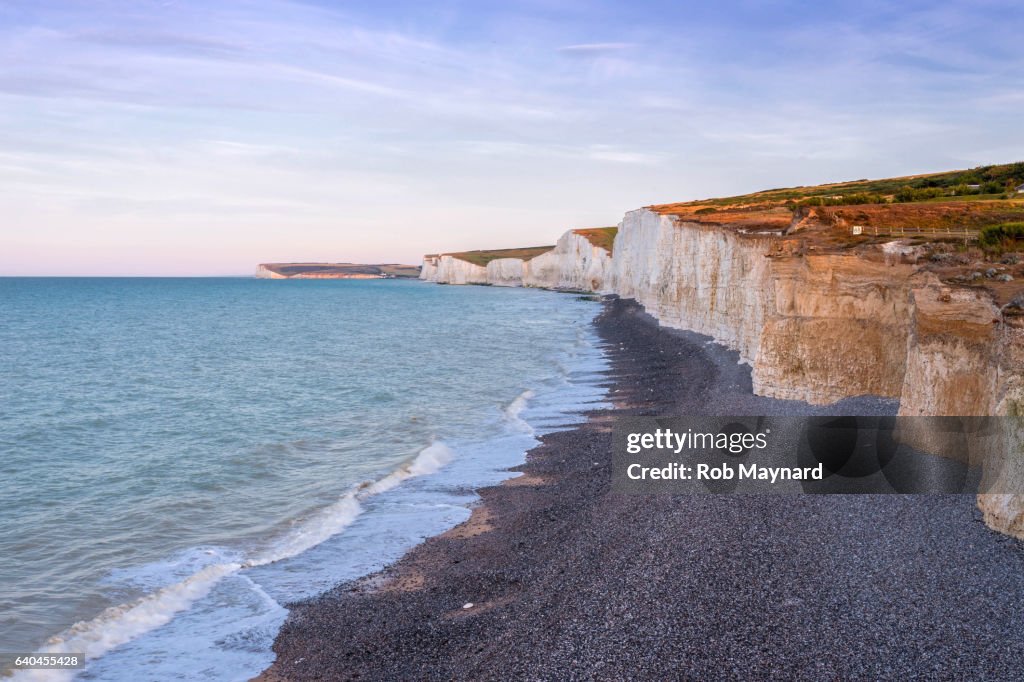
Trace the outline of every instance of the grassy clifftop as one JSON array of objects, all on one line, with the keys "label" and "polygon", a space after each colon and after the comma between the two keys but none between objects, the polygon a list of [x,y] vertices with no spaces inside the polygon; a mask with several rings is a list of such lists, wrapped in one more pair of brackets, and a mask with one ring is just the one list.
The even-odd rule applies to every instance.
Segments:
[{"label": "grassy clifftop", "polygon": [[604,249],[611,254],[613,250],[614,239],[618,231],[618,227],[604,227],[598,228],[575,229],[574,232],[586,238],[593,245]]},{"label": "grassy clifftop", "polygon": [[765,190],[749,194],[661,205],[658,209],[671,207],[704,209],[709,213],[718,208],[755,206],[762,207],[810,205],[848,205],[878,203],[909,203],[921,201],[943,201],[953,197],[961,201],[995,200],[1016,197],[1016,188],[1024,182],[1024,161],[1008,164],[982,166],[973,169],[873,180],[863,179],[854,181]]},{"label": "grassy clifftop", "polygon": [[[486,250],[477,250],[436,254],[429,254],[426,258],[434,258],[444,255],[449,256],[483,267],[494,260],[505,258],[515,258],[524,260],[529,260],[554,249],[554,245],[532,247]],[[611,254],[615,237],[618,227],[602,227],[572,230],[577,234],[583,236],[593,245],[603,248]]]},{"label": "grassy clifftop", "polygon": [[542,246],[519,248],[488,250],[478,250],[439,254],[433,254],[432,256],[446,255],[477,265],[484,267],[491,261],[504,258],[516,258],[528,260],[551,250],[555,247],[551,246]]},{"label": "grassy clifftop", "polygon": [[775,239],[774,254],[842,253],[859,256],[866,261],[888,260],[886,248],[901,250],[900,259],[936,274],[943,283],[987,289],[1000,305],[1017,300],[1024,292],[1024,233],[1016,226],[1024,222],[1024,194],[1016,190],[1024,181],[1024,162],[924,175],[768,190],[745,195],[650,206],[651,211],[675,217],[682,222],[731,231],[747,237]]},{"label": "grassy clifftop", "polygon": [[1024,162],[924,175],[768,190],[744,195],[650,206],[653,211],[678,217],[688,222],[725,226],[747,232],[784,232],[817,226],[832,229],[817,230],[817,236],[826,240],[850,234],[854,226],[861,226],[865,235],[902,236],[908,231],[967,233],[974,236],[985,227],[1024,220],[1024,194],[1016,190],[1024,181]]}]

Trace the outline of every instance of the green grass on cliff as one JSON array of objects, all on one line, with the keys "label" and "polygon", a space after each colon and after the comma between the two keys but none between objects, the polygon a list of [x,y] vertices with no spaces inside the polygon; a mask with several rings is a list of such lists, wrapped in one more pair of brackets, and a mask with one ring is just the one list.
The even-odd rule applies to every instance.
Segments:
[{"label": "green grass on cliff", "polygon": [[[743,195],[686,202],[691,205],[700,205],[708,207],[723,207],[764,203],[804,203],[814,205],[841,205],[851,203],[911,202],[948,199],[954,196],[956,200],[973,200],[983,194],[1013,197],[1017,186],[1024,183],[1024,161],[1007,164],[982,166],[976,168],[922,175],[873,180],[866,179],[822,185],[772,189]],[[861,199],[870,196],[870,201]]]},{"label": "green grass on cliff", "polygon": [[477,265],[485,267],[491,261],[504,258],[516,258],[528,260],[552,250],[554,246],[543,246],[509,249],[487,250],[480,250],[443,254]]},{"label": "green grass on cliff", "polygon": [[590,243],[606,250],[611,254],[613,250],[613,243],[618,231],[618,227],[605,227],[601,228],[590,228],[573,230],[575,233],[585,237]]}]

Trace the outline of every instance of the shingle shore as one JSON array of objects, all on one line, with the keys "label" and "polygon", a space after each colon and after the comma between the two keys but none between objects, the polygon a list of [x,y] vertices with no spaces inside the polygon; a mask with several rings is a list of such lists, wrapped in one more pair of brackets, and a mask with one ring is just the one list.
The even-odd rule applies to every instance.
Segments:
[{"label": "shingle shore", "polygon": [[610,490],[611,434],[607,423],[616,415],[757,414],[888,414],[896,409],[892,401],[858,397],[824,409],[751,395],[749,371],[730,353],[701,336],[659,329],[631,302],[610,301],[595,323],[612,362],[610,394],[617,408],[593,413],[588,424],[549,435],[529,455],[524,477],[481,491],[482,505],[467,524],[423,543],[382,573],[295,605],[274,646],[278,659],[264,680],[601,679],[1024,679],[1024,544],[985,529],[972,496],[624,496]]}]

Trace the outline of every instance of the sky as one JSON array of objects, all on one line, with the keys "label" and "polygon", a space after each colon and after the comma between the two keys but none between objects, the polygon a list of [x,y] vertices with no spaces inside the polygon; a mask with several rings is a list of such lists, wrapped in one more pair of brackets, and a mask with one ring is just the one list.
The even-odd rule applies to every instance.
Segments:
[{"label": "sky", "polygon": [[261,261],[417,262],[428,252],[551,244],[566,229],[617,224],[625,211],[643,206],[787,186],[955,169],[1024,159],[1024,7],[1016,0],[857,2],[511,0],[330,2],[289,0],[5,0],[0,5],[0,275],[246,275]]}]

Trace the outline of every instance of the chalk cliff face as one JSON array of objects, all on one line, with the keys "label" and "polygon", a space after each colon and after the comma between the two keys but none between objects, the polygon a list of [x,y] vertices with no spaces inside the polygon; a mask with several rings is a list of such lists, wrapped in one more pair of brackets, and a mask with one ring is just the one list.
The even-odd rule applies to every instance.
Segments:
[{"label": "chalk cliff face", "polygon": [[623,297],[635,299],[663,324],[670,327],[688,329],[711,336],[722,343],[739,351],[742,358],[750,362],[756,357],[762,327],[772,294],[770,286],[767,239],[750,237],[705,226],[677,224],[673,217],[660,215],[646,208],[626,213],[616,238],[611,273],[611,290]]},{"label": "chalk cliff face", "polygon": [[852,395],[871,394],[898,398],[902,389],[906,354],[910,266],[887,267],[884,263],[867,263],[854,256],[794,254],[780,248],[780,239],[771,235],[748,234],[678,220],[643,208],[627,214],[616,238],[612,274],[613,290],[622,296],[636,299],[664,325],[703,333],[738,351],[742,359],[753,366],[754,391],[762,395],[824,404]]},{"label": "chalk cliff face", "polygon": [[994,332],[1000,337],[995,350],[998,354],[997,381],[1001,389],[1001,396],[991,414],[1004,415],[1006,442],[1001,451],[1004,457],[998,464],[999,478],[993,494],[979,494],[979,506],[983,513],[986,524],[996,530],[1024,539],[1024,370],[1024,324],[1018,325],[1004,325]]},{"label": "chalk cliff face", "polygon": [[435,262],[429,266],[425,258],[420,278],[429,281],[448,284],[488,284],[487,271],[485,267],[473,264],[449,255],[434,256]]},{"label": "chalk cliff face", "polygon": [[909,280],[913,272],[912,266],[870,262],[855,256],[805,254],[799,257],[785,256],[769,258],[770,267],[764,287],[772,293],[760,333],[754,371],[755,391],[761,394],[816,403],[829,403],[848,396],[870,394],[891,397],[900,397],[906,361],[909,314]]},{"label": "chalk cliff face", "polygon": [[922,415],[994,415],[1006,396],[1008,374],[1019,373],[1023,367],[1005,367],[1006,354],[1013,349],[1005,342],[1015,336],[1013,320],[1004,320],[999,309],[987,294],[979,290],[946,287],[930,276],[925,285],[912,289],[906,371],[901,394],[901,405],[903,413]]},{"label": "chalk cliff face", "polygon": [[422,261],[419,279],[432,282],[437,282],[437,268],[438,256],[424,256]]},{"label": "chalk cliff face", "polygon": [[612,260],[607,250],[590,242],[586,237],[570,230],[562,236],[553,249],[527,260],[519,258],[500,258],[490,261],[485,267],[473,264],[450,255],[426,256],[423,262],[420,278],[427,281],[448,284],[490,284],[498,286],[522,286],[589,291],[607,291],[606,283]]},{"label": "chalk cliff face", "polygon": [[285,279],[285,276],[269,268],[263,264],[259,264],[255,276],[256,278],[267,279]]},{"label": "chalk cliff face", "polygon": [[627,213],[615,242],[610,289],[624,297],[635,298],[664,325],[701,332],[734,349],[753,366],[754,389],[757,394],[821,404],[864,393],[900,399],[902,415],[995,415],[1011,381],[1019,381],[1022,366],[1009,363],[1010,349],[1020,350],[1020,329],[1003,316],[983,289],[951,288],[913,264],[884,257],[874,261],[855,255],[801,251],[774,235],[749,234],[686,222],[645,209]]},{"label": "chalk cliff face", "polygon": [[[996,414],[1006,415],[1004,431],[1006,440],[1000,451],[1002,459],[993,466],[1000,473],[991,493],[978,495],[978,503],[987,525],[995,530],[1024,539],[1024,387],[1020,384],[1018,375],[997,409]],[[1019,368],[1024,360],[1024,352],[1020,352],[1024,344],[1024,339],[1019,339],[1015,351],[1009,353]]]},{"label": "chalk cliff face", "polygon": [[486,267],[486,282],[496,286],[523,286],[524,272],[528,269],[527,261],[517,258],[500,258],[489,262]]},{"label": "chalk cliff face", "polygon": [[584,236],[574,231],[569,231],[562,235],[553,250],[529,260],[527,270],[524,275],[524,284],[527,286],[600,292],[610,291],[608,280],[611,268],[612,258],[607,250],[593,244]]}]

